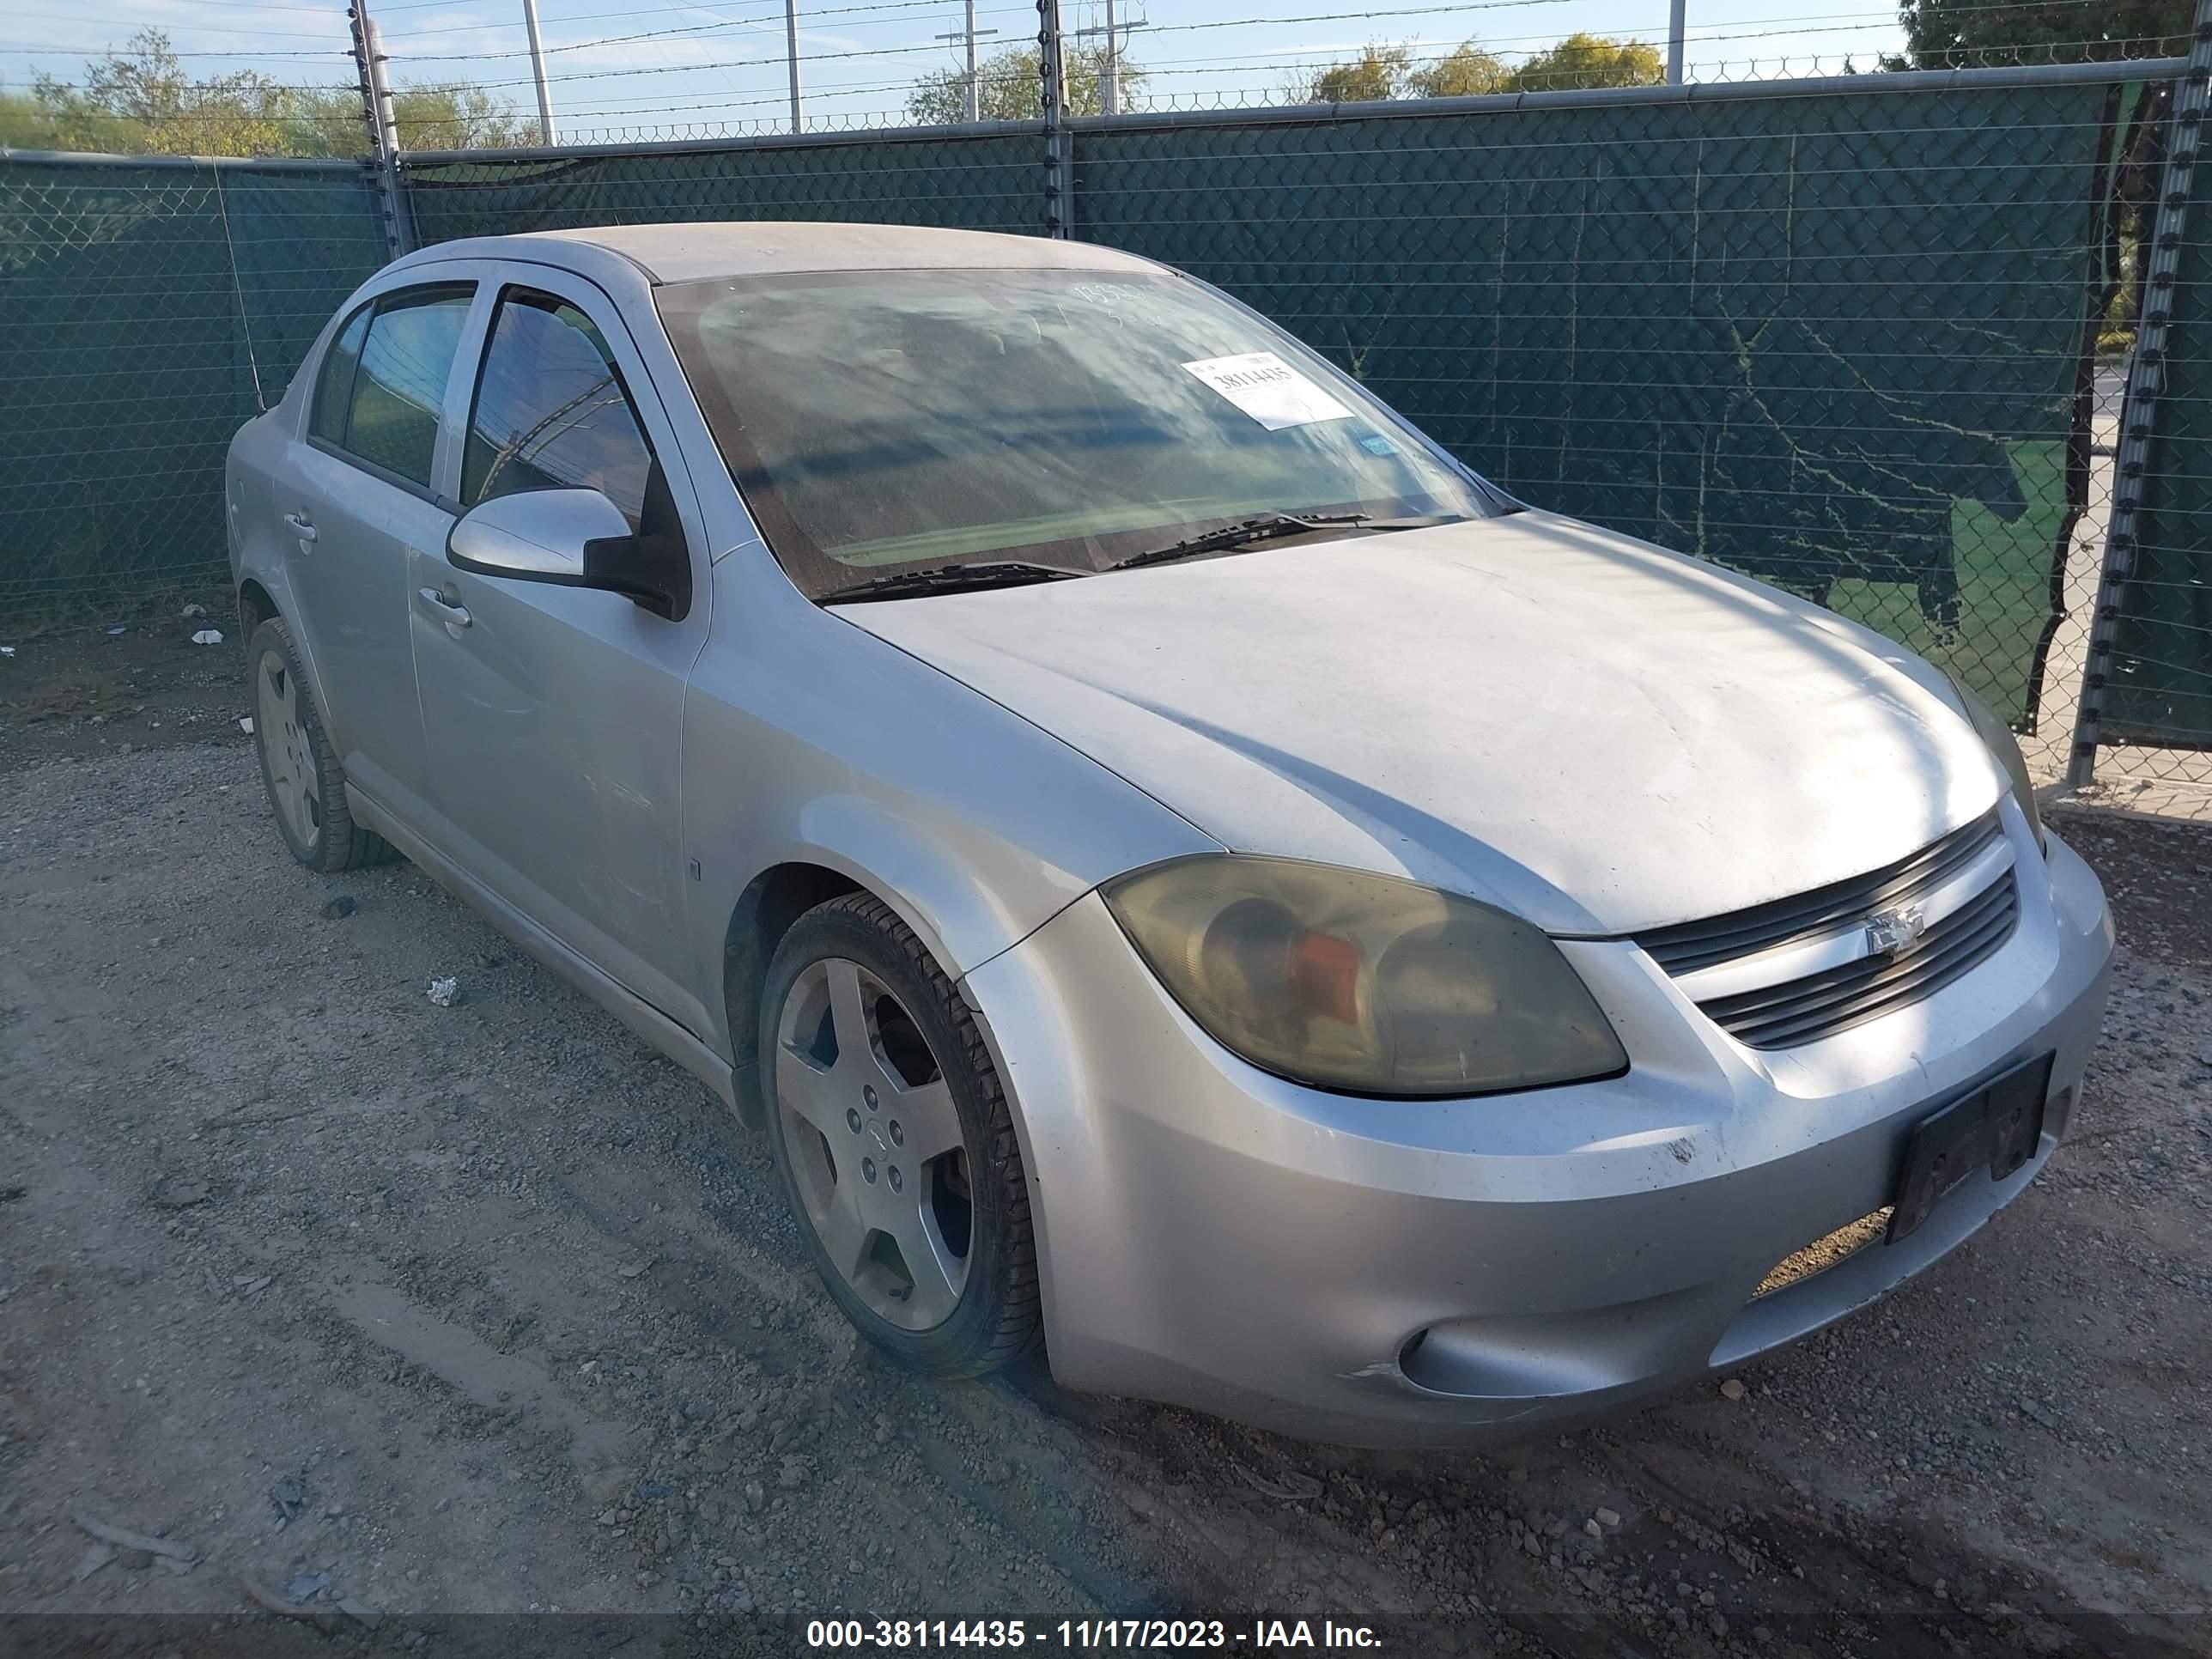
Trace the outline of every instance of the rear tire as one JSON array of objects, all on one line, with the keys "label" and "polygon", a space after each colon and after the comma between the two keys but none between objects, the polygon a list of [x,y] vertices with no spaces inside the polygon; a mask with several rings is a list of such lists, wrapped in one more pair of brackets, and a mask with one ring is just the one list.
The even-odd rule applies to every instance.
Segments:
[{"label": "rear tire", "polygon": [[353,821],[345,797],[343,771],[325,728],[283,618],[272,617],[255,628],[247,642],[249,675],[254,705],[254,734],[265,787],[284,843],[299,863],[320,872],[335,873],[392,859],[398,854],[385,839]]},{"label": "rear tire", "polygon": [[857,892],[829,902],[802,915],[785,936],[768,968],[758,1034],[771,1153],[809,1255],[830,1295],[863,1334],[909,1368],[937,1377],[981,1377],[1040,1345],[1041,1300],[1025,1175],[1004,1091],[968,1004],[920,941],[880,899]]}]

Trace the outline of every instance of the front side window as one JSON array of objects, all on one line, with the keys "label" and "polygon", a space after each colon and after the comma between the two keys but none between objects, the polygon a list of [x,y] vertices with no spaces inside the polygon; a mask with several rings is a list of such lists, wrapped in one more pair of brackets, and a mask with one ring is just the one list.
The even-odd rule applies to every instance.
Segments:
[{"label": "front side window", "polygon": [[551,296],[517,288],[502,295],[476,389],[465,450],[461,501],[465,507],[501,495],[560,488],[592,488],[608,495],[636,532],[643,513],[653,458],[600,331],[580,309]]},{"label": "front side window", "polygon": [[356,457],[425,489],[432,486],[434,457],[446,392],[473,293],[468,287],[410,289],[377,301],[358,339],[340,428],[334,388],[343,365],[339,356],[356,338],[356,324],[350,324],[333,345],[318,392],[311,432]]},{"label": "front side window", "polygon": [[1190,536],[1267,514],[1361,514],[1372,519],[1486,517],[1502,509],[1377,399],[1271,325],[1190,280],[1164,272],[1024,270],[808,273],[672,285],[655,291],[660,313],[726,461],[771,548],[803,590],[818,597],[874,572],[1009,559],[1088,572]]}]

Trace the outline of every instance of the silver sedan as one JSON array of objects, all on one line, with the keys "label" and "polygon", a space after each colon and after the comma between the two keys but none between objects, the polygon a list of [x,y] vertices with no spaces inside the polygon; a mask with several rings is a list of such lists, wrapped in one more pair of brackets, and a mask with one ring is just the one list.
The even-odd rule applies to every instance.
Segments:
[{"label": "silver sedan", "polygon": [[267,785],[291,854],[325,872],[404,853],[714,1088],[767,1140],[812,1264],[848,1316],[894,1356],[939,1376],[977,1376],[1040,1344],[1065,1385],[1170,1400],[1296,1433],[1355,1442],[1471,1443],[1635,1400],[1796,1338],[1875,1298],[1957,1245],[2029,1184],[2069,1127],[2106,996],[2111,924],[2093,874],[2045,828],[2008,730],[1946,675],[1869,631],[1753,580],[1508,498],[1293,338],[1206,284],[1139,258],[1066,242],[881,227],[748,223],[594,229],[448,242],[388,266],[333,317],[282,403],[237,434],[227,472],[228,523]]}]

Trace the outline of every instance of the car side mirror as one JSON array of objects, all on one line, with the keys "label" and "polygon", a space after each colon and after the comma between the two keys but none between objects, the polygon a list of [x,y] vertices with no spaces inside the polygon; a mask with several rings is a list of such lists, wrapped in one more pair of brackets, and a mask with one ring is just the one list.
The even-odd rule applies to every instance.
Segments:
[{"label": "car side mirror", "polygon": [[453,525],[446,551],[451,564],[479,575],[617,592],[664,618],[680,619],[689,610],[690,582],[689,556],[678,536],[633,532],[623,514],[604,493],[588,487],[523,491],[480,501]]}]

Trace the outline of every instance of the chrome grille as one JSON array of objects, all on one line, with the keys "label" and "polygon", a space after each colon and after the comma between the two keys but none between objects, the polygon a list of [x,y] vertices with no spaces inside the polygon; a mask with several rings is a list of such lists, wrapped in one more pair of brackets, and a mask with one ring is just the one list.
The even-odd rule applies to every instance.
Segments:
[{"label": "chrome grille", "polygon": [[[1931,994],[1985,960],[2004,944],[2019,916],[2016,874],[2008,868],[1960,907],[1935,922],[1910,946],[1893,954],[1870,955],[1770,985],[1700,999],[1699,1009],[1747,1046],[1777,1049],[1818,1040]],[[1995,811],[1919,852],[1876,871],[1784,900],[1639,936],[1637,942],[1672,975],[1680,976],[1810,939],[1831,936],[1936,891],[1984,853],[2003,833]]]}]

